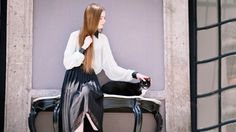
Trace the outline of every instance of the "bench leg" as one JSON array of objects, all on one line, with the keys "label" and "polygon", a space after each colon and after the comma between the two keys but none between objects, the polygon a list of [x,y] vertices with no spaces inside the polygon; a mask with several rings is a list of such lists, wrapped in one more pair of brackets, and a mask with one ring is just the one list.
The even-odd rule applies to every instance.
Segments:
[{"label": "bench leg", "polygon": [[59,118],[60,114],[59,116],[60,108],[59,102],[54,109],[53,112],[53,124],[54,132],[59,132],[59,120],[60,116]]},{"label": "bench leg", "polygon": [[161,115],[157,110],[156,114],[155,112],[154,115],[156,121],[157,129],[156,127],[156,132],[161,132],[163,125],[163,120]]},{"label": "bench leg", "polygon": [[135,119],[134,132],[141,132],[142,124],[142,112],[140,108],[140,107],[136,101],[134,108],[133,107],[133,111],[135,116]]},{"label": "bench leg", "polygon": [[37,117],[37,112],[35,110],[31,110],[31,111],[28,118],[28,123],[30,131],[31,132],[36,132],[35,121],[36,115]]}]

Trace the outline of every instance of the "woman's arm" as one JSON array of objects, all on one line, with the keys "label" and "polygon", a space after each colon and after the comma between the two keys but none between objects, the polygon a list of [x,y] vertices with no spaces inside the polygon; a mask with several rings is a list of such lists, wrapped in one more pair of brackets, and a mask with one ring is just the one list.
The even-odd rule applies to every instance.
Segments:
[{"label": "woman's arm", "polygon": [[64,54],[64,58],[63,61],[64,65],[67,70],[74,68],[72,67],[77,67],[81,65],[84,59],[84,54],[83,54],[77,50],[78,44],[78,38],[77,40],[79,32],[80,31],[76,31],[72,33],[71,34],[68,41]]},{"label": "woman's arm", "polygon": [[103,70],[104,70],[106,75],[107,75],[109,79],[116,81],[131,81],[133,79],[132,74],[135,71],[133,70],[125,69],[117,65],[117,63],[116,63],[112,54],[108,40],[106,36],[105,35],[101,36],[104,37],[103,50],[102,52],[103,56],[102,54],[103,60],[102,64]]},{"label": "woman's arm", "polygon": [[109,79],[117,81],[131,81],[133,78],[145,81],[151,81],[151,79],[150,77],[140,73],[136,72],[133,70],[125,69],[117,65],[117,63],[115,61],[110,48],[109,42],[106,36],[104,34],[103,38],[104,36],[103,59],[103,68],[105,72]]}]

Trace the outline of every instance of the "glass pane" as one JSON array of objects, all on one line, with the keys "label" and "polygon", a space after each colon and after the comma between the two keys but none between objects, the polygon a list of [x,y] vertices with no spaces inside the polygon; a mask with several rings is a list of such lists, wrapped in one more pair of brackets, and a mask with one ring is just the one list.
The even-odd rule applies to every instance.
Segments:
[{"label": "glass pane", "polygon": [[199,98],[197,104],[197,119],[198,129],[205,128],[210,126],[217,125],[218,123],[218,94],[215,94],[217,95],[213,95],[208,97],[203,98]]},{"label": "glass pane", "polygon": [[231,85],[235,85],[236,83],[236,55],[232,55],[234,56],[229,56],[222,59],[222,73],[221,71],[222,75],[222,87],[225,87]]},{"label": "glass pane", "polygon": [[199,31],[198,34],[197,42],[198,48],[197,46],[198,54],[198,61],[201,60],[207,59],[209,58],[216,57],[218,54],[218,28],[211,28],[213,29]]},{"label": "glass pane", "polygon": [[236,123],[232,124],[230,124],[223,126],[222,127],[222,132],[236,132]]},{"label": "glass pane", "polygon": [[235,97],[236,93],[236,88],[231,89],[227,90],[226,90],[222,92],[222,120],[223,122],[226,121],[234,119],[236,119],[236,95]]},{"label": "glass pane", "polygon": [[197,21],[198,27],[203,27],[209,25],[211,25],[217,23],[217,0],[197,0]]},{"label": "glass pane", "polygon": [[199,64],[197,68],[198,68],[197,71],[197,89],[198,94],[209,93],[207,92],[216,91],[214,90],[218,89],[218,61],[214,61],[214,62],[203,64]]},{"label": "glass pane", "polygon": [[230,23],[229,23],[222,25],[222,32],[221,30],[222,36],[222,53],[227,53],[231,52],[236,51],[236,22],[232,22]]},{"label": "glass pane", "polygon": [[221,0],[221,14],[222,12],[221,17],[222,21],[224,20],[233,19],[231,18],[236,18],[236,12],[235,14],[236,10],[236,1],[234,0]]}]

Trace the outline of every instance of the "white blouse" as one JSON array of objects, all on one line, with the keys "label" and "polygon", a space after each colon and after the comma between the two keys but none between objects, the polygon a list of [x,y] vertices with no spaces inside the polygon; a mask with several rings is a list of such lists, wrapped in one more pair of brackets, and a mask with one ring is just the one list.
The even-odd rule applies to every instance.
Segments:
[{"label": "white blouse", "polygon": [[[117,81],[130,81],[134,78],[132,78],[132,74],[134,70],[125,69],[117,65],[115,61],[110,48],[108,39],[104,34],[100,33],[99,32],[98,38],[94,36],[93,35],[94,45],[94,53],[93,64],[92,66],[96,74],[100,73],[103,69],[108,77],[109,79]],[[64,58],[63,62],[65,67],[67,70],[80,66],[83,62],[84,58],[85,58],[83,54],[78,51],[79,47],[78,43],[78,39],[79,31],[74,31],[76,32],[72,32],[69,38],[64,54]]]}]

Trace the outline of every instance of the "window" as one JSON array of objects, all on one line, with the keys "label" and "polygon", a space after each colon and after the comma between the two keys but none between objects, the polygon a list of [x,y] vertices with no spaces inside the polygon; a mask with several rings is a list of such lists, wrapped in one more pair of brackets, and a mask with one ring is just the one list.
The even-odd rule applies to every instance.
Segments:
[{"label": "window", "polygon": [[226,132],[232,132],[236,131],[236,102],[235,104],[236,96],[236,27],[236,0],[189,0],[190,36],[190,40],[191,82],[191,103],[192,131],[197,131]]}]

